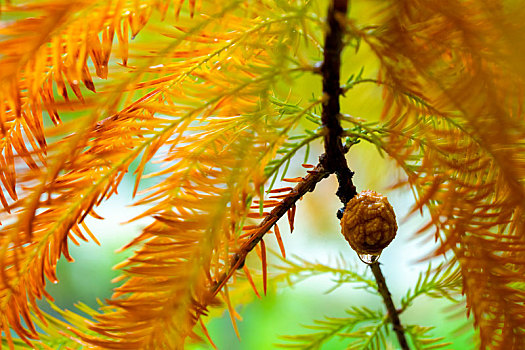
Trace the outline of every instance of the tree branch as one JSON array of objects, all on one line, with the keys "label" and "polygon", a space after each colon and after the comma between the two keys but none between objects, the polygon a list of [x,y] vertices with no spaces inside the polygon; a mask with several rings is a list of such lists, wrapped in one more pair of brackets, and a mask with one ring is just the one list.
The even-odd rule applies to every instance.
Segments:
[{"label": "tree branch", "polygon": [[392,324],[400,345],[403,350],[409,350],[408,344],[404,333],[404,329],[400,322],[398,310],[395,307],[392,299],[391,294],[387,286],[386,281],[381,271],[379,262],[377,260],[370,264],[369,264],[371,268],[377,283],[378,290],[382,297],[385,305],[388,311],[388,315]]},{"label": "tree branch", "polygon": [[[325,129],[324,142],[326,156],[323,164],[328,171],[335,172],[339,183],[339,187],[336,193],[344,205],[357,194],[356,188],[351,180],[354,174],[349,168],[345,156],[346,151],[341,141],[343,130],[340,124],[340,108],[339,97],[342,93],[340,82],[341,53],[343,48],[343,31],[342,20],[346,14],[348,0],[333,0],[328,12],[327,22],[329,27],[325,37],[324,54],[324,59],[321,69],[323,80],[323,92],[324,96],[322,116],[322,122]],[[394,305],[384,277],[377,260],[370,265],[377,282],[378,289],[388,310],[389,317],[392,323],[402,349],[407,350],[409,349],[399,317]],[[343,216],[338,213],[339,218]]]},{"label": "tree branch", "polygon": [[233,257],[229,264],[228,268],[211,287],[209,291],[212,297],[216,295],[221,289],[237,269],[243,266],[246,257],[251,250],[253,250],[263,237],[288,210],[292,208],[299,199],[305,194],[314,190],[317,183],[331,174],[325,169],[321,162],[325,155],[320,156],[320,162],[313,170],[309,171],[308,175],[291,190],[289,195],[282,200],[263,220],[257,227],[248,240],[242,244],[238,251]]},{"label": "tree branch", "polygon": [[339,183],[339,187],[336,193],[344,205],[357,194],[356,189],[352,182],[353,173],[348,167],[345,156],[346,151],[341,141],[341,137],[343,130],[340,124],[340,108],[339,97],[342,92],[340,85],[341,54],[343,47],[343,36],[344,32],[342,24],[342,19],[346,16],[347,8],[347,0],[334,0],[329,9],[327,19],[328,29],[325,36],[324,53],[324,59],[321,68],[321,72],[323,79],[323,108],[321,117],[323,126],[325,130],[324,140],[325,152],[326,156],[323,162],[325,169],[336,174]]}]

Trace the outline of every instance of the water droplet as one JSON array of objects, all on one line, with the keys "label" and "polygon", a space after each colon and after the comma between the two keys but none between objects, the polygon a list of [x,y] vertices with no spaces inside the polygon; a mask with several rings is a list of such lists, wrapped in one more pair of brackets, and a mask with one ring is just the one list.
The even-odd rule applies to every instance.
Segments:
[{"label": "water droplet", "polygon": [[366,264],[371,264],[378,260],[380,256],[380,252],[378,255],[366,254],[358,254],[359,257],[362,262]]}]

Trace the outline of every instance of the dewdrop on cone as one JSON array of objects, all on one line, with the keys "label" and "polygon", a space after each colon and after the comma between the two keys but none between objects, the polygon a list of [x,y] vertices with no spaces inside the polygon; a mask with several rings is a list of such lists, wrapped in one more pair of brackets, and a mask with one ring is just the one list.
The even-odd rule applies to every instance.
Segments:
[{"label": "dewdrop on cone", "polygon": [[395,237],[397,230],[397,225],[394,211],[392,207],[385,196],[370,190],[366,190],[357,195],[348,202],[341,220],[342,232],[344,236],[354,250],[361,255],[373,255],[378,256],[384,248],[388,246]]}]

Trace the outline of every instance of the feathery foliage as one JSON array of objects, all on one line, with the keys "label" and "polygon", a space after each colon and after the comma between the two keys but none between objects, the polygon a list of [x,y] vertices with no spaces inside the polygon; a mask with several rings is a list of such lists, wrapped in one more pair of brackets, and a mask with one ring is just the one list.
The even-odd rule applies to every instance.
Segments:
[{"label": "feathery foliage", "polygon": [[[305,326],[311,332],[303,335],[287,336],[281,336],[287,342],[278,345],[284,348],[319,349],[325,343],[335,337],[339,338],[345,348],[352,349],[385,349],[392,343],[389,330],[387,313],[382,310],[372,310],[365,306],[354,306],[345,311],[348,317],[327,317],[323,320],[315,320],[315,325]],[[359,268],[350,265],[340,256],[335,267],[317,262],[311,262],[297,257],[283,262],[279,267],[280,273],[273,277],[278,280],[286,280],[290,283],[296,283],[302,279],[322,274],[331,274],[336,278],[332,280],[335,285],[326,292],[331,292],[345,284],[355,284],[354,288],[363,290],[373,295],[379,296],[377,284],[366,274],[360,273]],[[429,264],[427,270],[420,275],[413,289],[409,289],[400,302],[400,312],[405,312],[419,296],[425,295],[435,298],[445,298],[456,304],[461,303],[461,279],[456,264],[452,264],[447,267],[442,264],[435,268]],[[412,341],[412,346],[416,349],[435,349],[445,347],[451,343],[443,342],[443,337],[436,338],[429,334],[433,327],[406,326],[406,330]]]},{"label": "feathery foliage", "polygon": [[[325,74],[328,66],[318,67],[324,53],[323,35],[331,30],[323,17],[329,4],[319,0],[230,0],[224,1],[114,0],[13,0],[0,3],[0,274],[0,325],[3,343],[12,348],[97,347],[107,349],[178,349],[208,333],[201,319],[211,307],[226,304],[234,321],[235,313],[229,294],[241,272],[253,281],[244,261],[250,250],[259,250],[265,291],[268,278],[264,234],[272,230],[285,256],[277,220],[286,213],[293,231],[296,202],[325,177],[338,170],[304,164],[310,174],[297,178],[285,178],[293,156],[304,149],[307,164],[311,146],[319,139],[330,140],[332,131],[323,120],[330,94],[304,97],[292,89],[305,74]],[[350,100],[354,89],[382,90],[382,115],[352,115],[343,108],[340,120],[346,150],[360,141],[370,142],[402,172],[395,186],[412,189],[416,200],[412,213],[428,210],[431,220],[415,234],[436,239],[435,249],[429,258],[440,255],[455,256],[448,264],[429,269],[401,301],[402,312],[420,295],[452,299],[461,291],[480,334],[480,348],[519,349],[525,342],[525,292],[522,281],[525,270],[525,150],[523,40],[525,11],[519,2],[498,0],[390,1],[378,3],[349,2],[348,16],[334,16],[344,33],[343,86],[333,88]],[[148,217],[153,221],[124,248],[134,253],[118,266],[121,273],[113,295],[98,311],[81,305],[79,314],[58,310],[64,322],[40,310],[37,299],[53,300],[45,289],[47,281],[57,283],[56,268],[60,257],[73,261],[67,245],[97,240],[84,221],[87,216],[102,220],[95,208],[118,192],[125,174],[135,168],[134,204],[144,209],[136,219]],[[296,338],[296,346],[316,348],[331,336],[347,338],[349,348],[381,348],[389,343],[388,314],[354,306],[345,318],[320,320],[311,334]],[[297,264],[288,261],[287,274],[335,273],[338,285],[357,282],[375,294],[375,283],[346,265],[336,269],[300,260]],[[414,348],[436,348],[444,342],[428,336],[428,327],[406,326]],[[296,187],[273,188],[281,178]],[[345,61],[361,61],[357,67],[345,67]],[[334,1],[335,6],[346,7],[346,1]]]}]

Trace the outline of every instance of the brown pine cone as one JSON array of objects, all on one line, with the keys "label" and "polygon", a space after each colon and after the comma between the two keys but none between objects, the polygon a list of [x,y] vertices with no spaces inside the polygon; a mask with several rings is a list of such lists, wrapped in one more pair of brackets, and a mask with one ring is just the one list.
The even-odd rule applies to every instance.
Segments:
[{"label": "brown pine cone", "polygon": [[357,195],[348,202],[341,220],[342,232],[352,248],[359,254],[364,254],[379,255],[384,248],[388,246],[395,237],[397,229],[395,214],[392,207],[385,196],[370,190],[366,190]]}]

